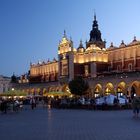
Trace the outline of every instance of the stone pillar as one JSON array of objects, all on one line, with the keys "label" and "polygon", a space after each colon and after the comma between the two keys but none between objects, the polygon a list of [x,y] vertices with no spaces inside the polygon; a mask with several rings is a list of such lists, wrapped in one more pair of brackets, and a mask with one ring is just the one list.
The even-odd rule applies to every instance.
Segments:
[{"label": "stone pillar", "polygon": [[131,97],[131,87],[129,87],[127,88],[128,94],[128,96]]},{"label": "stone pillar", "polygon": [[114,86],[114,94],[117,95],[117,86]]},{"label": "stone pillar", "polygon": [[140,95],[140,82],[139,85],[136,89],[136,93],[139,97]]},{"label": "stone pillar", "polygon": [[105,87],[106,89],[105,85],[103,85],[102,90],[102,94],[105,95]]},{"label": "stone pillar", "polygon": [[96,77],[97,75],[97,65],[94,61],[93,63],[91,63],[90,67],[91,73],[91,77]]},{"label": "stone pillar", "polygon": [[69,65],[68,68],[70,69],[68,70],[69,72],[69,81],[71,81],[74,77],[74,56],[73,52],[70,52],[69,55],[69,63],[68,61]]},{"label": "stone pillar", "polygon": [[122,70],[124,67],[124,49],[121,54],[122,55],[121,59],[122,57]]},{"label": "stone pillar", "polygon": [[134,70],[136,66],[136,48],[134,48]]},{"label": "stone pillar", "polygon": [[60,60],[61,61],[60,57],[62,56],[58,55],[58,80],[59,80],[61,73],[61,69],[60,62],[61,64]]}]

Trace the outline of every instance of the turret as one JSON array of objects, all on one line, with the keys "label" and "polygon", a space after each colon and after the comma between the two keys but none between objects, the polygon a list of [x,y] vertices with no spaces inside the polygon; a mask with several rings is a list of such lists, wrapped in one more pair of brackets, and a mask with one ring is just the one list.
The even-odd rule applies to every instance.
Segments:
[{"label": "turret", "polygon": [[90,32],[90,38],[88,43],[87,44],[86,48],[88,48],[91,44],[95,44],[96,45],[100,48],[105,48],[105,43],[106,42],[102,41],[100,29],[99,31],[98,26],[98,21],[96,19],[96,14],[94,14],[94,19],[92,27],[92,30]]}]

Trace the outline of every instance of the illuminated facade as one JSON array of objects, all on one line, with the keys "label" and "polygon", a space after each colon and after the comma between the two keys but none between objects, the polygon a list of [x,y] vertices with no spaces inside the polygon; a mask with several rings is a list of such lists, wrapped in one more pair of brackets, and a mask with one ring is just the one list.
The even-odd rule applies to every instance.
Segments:
[{"label": "illuminated facade", "polygon": [[58,79],[58,62],[54,57],[54,59],[51,63],[49,60],[46,62],[38,62],[38,64],[31,64],[30,73],[30,82],[38,82],[36,83],[40,82],[44,82],[57,81]]},{"label": "illuminated facade", "polygon": [[[115,47],[112,42],[110,47],[106,48],[106,42],[102,40],[101,35],[101,33],[98,27],[98,23],[96,19],[96,15],[95,14],[89,41],[86,42],[86,46],[84,47],[81,40],[78,49],[74,48],[72,40],[67,38],[65,31],[64,30],[64,35],[61,41],[58,46],[58,60],[54,59],[53,61],[43,62],[38,62],[38,64],[31,64],[30,69],[30,77],[29,82],[32,83],[41,83],[48,82],[48,83],[56,81],[60,84],[64,84],[69,82],[71,80],[76,76],[81,76],[88,80],[92,88],[94,93],[99,92],[105,93],[114,92],[120,92],[118,91],[118,87],[125,87],[128,83],[122,80],[117,82],[119,82],[121,86],[116,86],[115,85],[116,89],[114,90],[114,85],[112,85],[112,81],[114,82],[114,78],[112,79],[110,77],[111,82],[107,81],[106,85],[102,84],[98,81],[99,78],[108,77],[108,79],[110,75],[117,75],[126,74],[126,76],[131,75],[137,72],[138,76],[135,76],[139,79],[134,78],[132,82],[137,81],[137,90],[140,89],[140,78],[138,72],[139,74],[140,68],[140,41],[137,41],[135,36],[134,40],[130,43],[126,45],[123,41],[119,47]],[[130,83],[131,87],[128,88],[130,88],[133,86]],[[137,92],[140,94],[139,90]],[[93,89],[93,85],[94,83],[94,87]],[[125,89],[127,92],[129,91]],[[122,91],[122,89],[119,90]]]}]

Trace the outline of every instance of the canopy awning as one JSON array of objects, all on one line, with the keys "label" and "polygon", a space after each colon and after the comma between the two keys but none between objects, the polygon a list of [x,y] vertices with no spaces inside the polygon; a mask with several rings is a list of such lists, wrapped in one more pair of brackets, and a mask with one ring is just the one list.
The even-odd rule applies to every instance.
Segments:
[{"label": "canopy awning", "polygon": [[70,96],[72,94],[65,92],[47,92],[49,93],[44,93],[43,96]]}]

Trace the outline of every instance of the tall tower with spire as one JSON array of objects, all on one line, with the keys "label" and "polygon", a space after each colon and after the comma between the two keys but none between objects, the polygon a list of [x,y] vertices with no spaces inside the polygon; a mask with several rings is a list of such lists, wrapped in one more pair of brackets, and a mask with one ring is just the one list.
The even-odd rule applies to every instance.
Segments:
[{"label": "tall tower with spire", "polygon": [[87,48],[92,44],[96,45],[100,48],[105,48],[105,43],[106,42],[102,41],[100,29],[99,31],[98,26],[98,22],[96,18],[96,14],[94,12],[94,19],[92,27],[92,30],[90,32],[90,38],[88,43],[87,41],[87,47],[86,45]]},{"label": "tall tower with spire", "polygon": [[58,66],[59,72],[58,70],[59,82],[62,83],[67,83],[71,80],[73,79],[74,73],[74,56],[73,47],[73,43],[72,39],[68,39],[66,35],[66,31],[64,29],[64,34],[62,39],[59,44],[58,49]]}]

